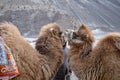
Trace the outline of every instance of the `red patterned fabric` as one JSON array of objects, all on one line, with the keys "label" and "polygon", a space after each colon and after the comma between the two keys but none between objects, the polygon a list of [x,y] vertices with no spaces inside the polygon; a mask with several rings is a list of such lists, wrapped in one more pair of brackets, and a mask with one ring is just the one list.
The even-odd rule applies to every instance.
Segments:
[{"label": "red patterned fabric", "polygon": [[18,68],[12,54],[9,47],[5,44],[4,40],[0,37],[0,79],[5,80],[7,80],[8,77],[9,79],[13,78],[20,74],[18,70]]}]

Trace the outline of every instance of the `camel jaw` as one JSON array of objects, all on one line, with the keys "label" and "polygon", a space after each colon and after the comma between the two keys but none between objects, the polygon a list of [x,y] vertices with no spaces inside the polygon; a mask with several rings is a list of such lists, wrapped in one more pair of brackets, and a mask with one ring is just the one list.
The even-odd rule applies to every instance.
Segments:
[{"label": "camel jaw", "polygon": [[76,44],[79,44],[84,42],[82,41],[77,39],[73,39],[72,42]]}]

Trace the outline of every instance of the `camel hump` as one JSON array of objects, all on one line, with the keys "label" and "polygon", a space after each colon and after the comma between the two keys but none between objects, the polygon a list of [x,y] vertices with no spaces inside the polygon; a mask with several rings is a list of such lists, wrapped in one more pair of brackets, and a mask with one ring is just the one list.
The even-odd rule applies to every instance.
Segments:
[{"label": "camel hump", "polygon": [[17,36],[21,35],[17,27],[17,25],[16,27],[13,23],[9,22],[4,22],[0,23],[0,34],[6,33],[5,34],[11,33]]},{"label": "camel hump", "polygon": [[100,40],[99,44],[101,44],[101,45],[110,47],[111,46],[120,50],[120,33],[114,32],[110,32],[112,33],[107,34],[104,38]]},{"label": "camel hump", "polygon": [[113,35],[113,39],[115,43],[115,45],[120,51],[120,33],[114,33],[110,35]]}]

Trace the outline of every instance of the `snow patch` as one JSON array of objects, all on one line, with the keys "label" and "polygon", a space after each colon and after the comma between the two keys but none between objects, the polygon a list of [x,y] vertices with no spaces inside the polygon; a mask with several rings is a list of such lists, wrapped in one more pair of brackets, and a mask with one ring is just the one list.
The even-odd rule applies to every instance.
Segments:
[{"label": "snow patch", "polygon": [[98,39],[99,39],[103,37],[106,33],[107,32],[103,32],[103,31],[99,29],[94,29],[96,30],[92,30],[93,34],[97,40]]},{"label": "snow patch", "polygon": [[24,38],[33,46],[31,47],[35,48],[35,43],[37,39],[38,38]]}]

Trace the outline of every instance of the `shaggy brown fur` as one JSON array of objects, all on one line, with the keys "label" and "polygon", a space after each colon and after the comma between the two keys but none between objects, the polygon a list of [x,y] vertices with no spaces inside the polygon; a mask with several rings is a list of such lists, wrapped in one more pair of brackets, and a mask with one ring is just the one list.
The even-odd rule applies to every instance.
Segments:
[{"label": "shaggy brown fur", "polygon": [[[46,54],[50,53],[52,58],[52,56],[55,58],[51,59],[55,61],[51,62],[47,57],[42,55],[30,46],[30,44],[25,40],[24,39],[19,32],[16,26],[15,26],[11,23],[9,23],[5,22],[7,23],[2,23],[0,26],[0,36],[3,37],[6,43],[10,48],[17,64],[18,66],[19,72],[20,70],[20,75],[16,77],[13,79],[11,80],[51,80],[54,76],[56,72],[60,65],[61,64],[62,64],[62,48],[61,44],[60,42],[58,46],[60,47],[59,49],[54,47],[55,48],[53,53],[51,52],[49,52]],[[59,40],[61,38],[58,38],[58,42]],[[52,49],[54,48],[49,48]],[[58,64],[59,62],[59,66]],[[52,44],[52,41],[51,42]]]},{"label": "shaggy brown fur", "polygon": [[70,45],[70,49],[69,53],[70,59],[70,64],[73,70],[79,79],[80,80],[120,80],[120,34],[118,33],[111,33],[107,35],[99,41],[95,48],[92,49],[92,43],[94,42],[94,38],[92,33],[90,29],[85,25],[83,24],[72,38],[73,40],[71,44]]},{"label": "shaggy brown fur", "polygon": [[48,66],[50,66],[52,71],[54,72],[52,73],[56,73],[56,72],[58,68],[61,64],[61,62],[63,59],[63,54],[62,50],[63,52],[63,47],[62,47],[64,43],[65,45],[64,37],[63,39],[62,33],[59,27],[56,23],[52,23],[54,24],[50,24],[43,26],[43,27],[40,32],[40,34],[38,40],[36,41],[36,45],[35,47],[40,53],[41,54],[46,56],[51,64]]}]

